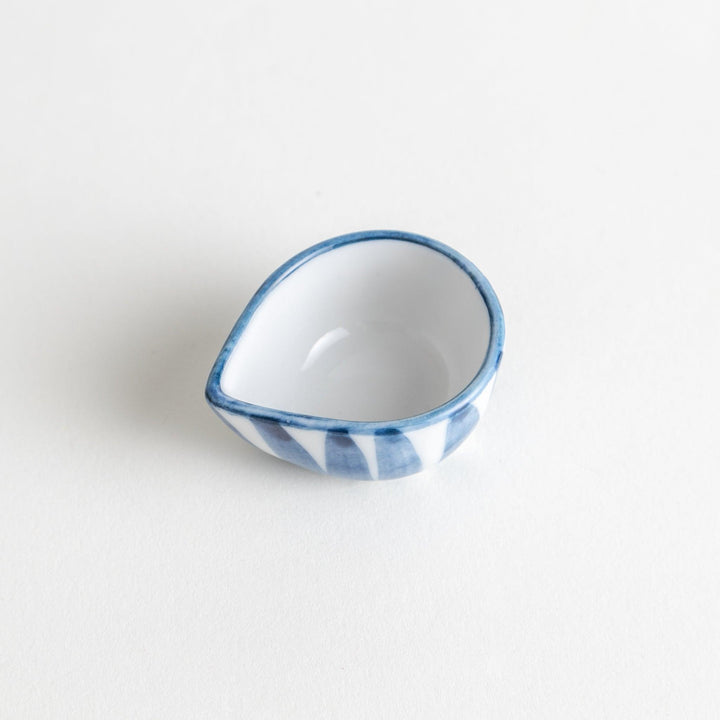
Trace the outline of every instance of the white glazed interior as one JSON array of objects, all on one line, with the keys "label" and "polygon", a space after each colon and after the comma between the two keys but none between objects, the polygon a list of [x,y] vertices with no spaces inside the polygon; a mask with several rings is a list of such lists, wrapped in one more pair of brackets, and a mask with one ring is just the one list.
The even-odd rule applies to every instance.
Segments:
[{"label": "white glazed interior", "polygon": [[472,381],[486,356],[490,337],[489,315],[483,299],[470,277],[447,256],[422,245],[398,240],[375,240],[345,245],[313,257],[272,289],[256,310],[227,360],[220,382],[222,391],[233,398],[273,409],[342,420],[379,421],[399,419],[424,413],[450,400]]}]

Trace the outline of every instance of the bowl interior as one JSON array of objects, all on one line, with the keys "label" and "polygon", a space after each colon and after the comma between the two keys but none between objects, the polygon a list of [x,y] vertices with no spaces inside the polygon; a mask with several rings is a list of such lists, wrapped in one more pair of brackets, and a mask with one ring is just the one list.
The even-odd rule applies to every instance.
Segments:
[{"label": "bowl interior", "polygon": [[311,258],[273,287],[253,314],[227,360],[220,381],[222,392],[241,401],[288,412],[352,421],[383,421],[399,419],[427,412],[453,398],[468,385],[479,370],[487,353],[490,335],[489,314],[483,298],[469,275],[446,255],[426,246],[406,241],[381,239],[343,245]]}]

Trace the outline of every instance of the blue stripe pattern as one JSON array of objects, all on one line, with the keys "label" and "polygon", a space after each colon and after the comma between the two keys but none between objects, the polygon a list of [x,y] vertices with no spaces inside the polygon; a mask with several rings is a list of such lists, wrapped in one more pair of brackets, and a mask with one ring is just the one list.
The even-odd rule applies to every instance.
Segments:
[{"label": "blue stripe pattern", "polygon": [[347,431],[329,431],[326,436],[325,446],[327,473],[358,479],[371,479],[369,469],[363,453],[351,437]]},{"label": "blue stripe pattern", "polygon": [[375,434],[375,443],[378,466],[378,478],[383,479],[390,479],[416,473],[422,469],[422,464],[412,444],[402,432],[396,429],[388,429]]},{"label": "blue stripe pattern", "polygon": [[270,447],[280,458],[315,472],[323,472],[317,463],[310,455],[298,442],[294,440],[280,424],[270,421],[253,418],[252,422],[260,434]]},{"label": "blue stripe pattern", "polygon": [[469,404],[450,417],[446,434],[446,443],[443,458],[451,453],[462,443],[478,422],[479,418],[479,414],[474,405]]},{"label": "blue stripe pattern", "polygon": [[[379,479],[391,479],[420,472],[424,467],[412,443],[403,432],[397,429],[383,429],[373,434],[375,456],[377,460],[377,475]],[[363,452],[358,446],[347,430],[332,430],[325,434],[326,473],[357,479],[371,479],[368,463]],[[282,459],[315,472],[324,471],[303,446],[292,437],[281,424],[270,420],[251,418],[252,423],[272,451]],[[447,427],[443,458],[452,453],[467,437],[479,420],[479,414],[474,405],[468,404],[450,417]],[[225,424],[246,440],[243,434],[218,413]]]},{"label": "blue stripe pattern", "polygon": [[240,437],[246,442],[247,442],[254,447],[256,446],[252,443],[229,421],[213,406],[211,407],[217,416],[232,432],[236,434]]}]

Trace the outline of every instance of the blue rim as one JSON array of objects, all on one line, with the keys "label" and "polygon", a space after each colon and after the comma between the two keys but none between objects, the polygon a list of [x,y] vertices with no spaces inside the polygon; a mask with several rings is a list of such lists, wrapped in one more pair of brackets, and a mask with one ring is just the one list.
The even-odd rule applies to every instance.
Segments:
[{"label": "blue rim", "polygon": [[[321,242],[296,255],[271,274],[254,295],[232,329],[210,373],[205,392],[209,404],[230,413],[256,419],[275,421],[287,426],[328,431],[342,431],[358,434],[377,434],[390,429],[409,430],[428,426],[448,417],[465,405],[471,402],[481,393],[495,373],[501,361],[505,332],[503,311],[495,293],[485,276],[466,258],[445,244],[420,235],[398,231],[373,230],[347,234]],[[221,390],[220,381],[227,359],[259,306],[268,294],[297,269],[313,258],[337,248],[354,243],[374,240],[400,240],[425,246],[446,256],[467,273],[482,296],[488,310],[490,325],[490,337],[486,356],[473,380],[457,395],[445,403],[425,413],[397,420],[383,421],[349,421],[288,412],[264,407],[232,398]]]}]

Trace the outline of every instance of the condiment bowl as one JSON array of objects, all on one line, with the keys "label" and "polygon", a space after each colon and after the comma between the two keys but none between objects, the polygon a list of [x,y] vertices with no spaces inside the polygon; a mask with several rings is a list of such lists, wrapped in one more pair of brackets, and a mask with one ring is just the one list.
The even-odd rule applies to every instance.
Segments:
[{"label": "condiment bowl", "polygon": [[207,401],[223,421],[249,443],[270,454],[309,470],[358,479],[389,479],[416,473],[437,463],[458,448],[478,422],[487,405],[502,355],[505,319],[491,284],[470,261],[445,244],[414,234],[395,231],[368,231],[336,237],[306,249],[276,270],[256,292],[232,330],[213,367],[206,388]]}]

